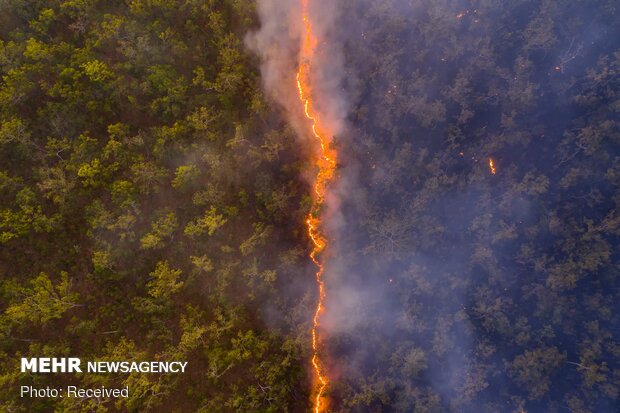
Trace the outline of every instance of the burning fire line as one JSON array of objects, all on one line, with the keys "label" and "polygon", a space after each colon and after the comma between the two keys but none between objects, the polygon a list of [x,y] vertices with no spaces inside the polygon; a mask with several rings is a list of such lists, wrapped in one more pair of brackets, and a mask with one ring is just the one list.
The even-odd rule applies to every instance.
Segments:
[{"label": "burning fire line", "polygon": [[491,174],[494,175],[496,174],[496,168],[494,162],[492,158],[489,158],[489,166]]},{"label": "burning fire line", "polygon": [[311,210],[306,218],[307,231],[313,245],[310,257],[317,268],[316,277],[319,292],[319,296],[314,315],[311,333],[312,339],[312,364],[317,378],[316,395],[314,402],[314,413],[321,413],[324,409],[323,400],[324,393],[329,384],[319,353],[319,346],[318,329],[326,295],[325,287],[323,279],[324,271],[324,266],[319,256],[327,246],[327,240],[321,230],[322,223],[321,218],[326,189],[333,178],[336,167],[336,153],[330,146],[330,139],[322,126],[318,115],[313,110],[312,90],[310,79],[310,72],[314,55],[318,42],[314,33],[308,10],[308,0],[302,0],[303,33],[297,77],[297,85],[300,99],[304,107],[304,113],[311,126],[312,132],[320,146],[320,154],[315,161],[315,165],[318,169],[314,185],[315,194]]}]

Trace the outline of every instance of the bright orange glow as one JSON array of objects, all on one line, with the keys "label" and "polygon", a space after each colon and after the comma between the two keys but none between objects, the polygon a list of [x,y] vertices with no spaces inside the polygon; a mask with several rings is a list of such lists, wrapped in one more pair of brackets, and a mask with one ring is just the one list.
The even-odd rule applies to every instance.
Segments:
[{"label": "bright orange glow", "polygon": [[491,158],[489,158],[489,167],[492,175],[496,174],[496,170],[493,159]]},{"label": "bright orange glow", "polygon": [[325,411],[325,405],[324,394],[329,384],[320,356],[318,330],[326,296],[325,286],[323,281],[324,269],[320,256],[327,246],[327,240],[321,229],[322,208],[325,201],[325,195],[327,188],[334,176],[336,165],[336,151],[330,147],[330,136],[326,131],[318,115],[313,109],[313,96],[310,78],[310,73],[316,48],[318,43],[312,25],[308,10],[308,0],[301,0],[302,4],[303,33],[299,59],[297,82],[299,97],[303,105],[304,113],[309,122],[310,129],[318,144],[316,150],[320,149],[315,161],[317,172],[314,184],[314,196],[312,208],[306,219],[307,231],[313,245],[310,258],[317,267],[316,278],[319,295],[314,315],[311,333],[312,339],[312,363],[317,380],[316,385],[314,403],[314,413],[320,413]]}]

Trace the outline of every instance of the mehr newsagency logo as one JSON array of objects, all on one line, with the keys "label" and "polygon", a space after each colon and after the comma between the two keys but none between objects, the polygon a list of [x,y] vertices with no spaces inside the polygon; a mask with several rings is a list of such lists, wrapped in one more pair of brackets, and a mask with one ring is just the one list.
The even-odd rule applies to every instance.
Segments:
[{"label": "mehr newsagency logo", "polygon": [[[80,358],[72,357],[64,358],[36,357],[34,358],[21,358],[21,373],[85,373],[94,373],[98,374],[113,373],[156,373],[160,374],[171,373],[185,373],[188,361],[89,361],[84,364]],[[87,388],[71,385],[64,387],[35,387],[31,385],[21,385],[20,390],[20,398],[61,398],[65,397],[84,398],[103,398],[117,397],[128,398],[130,391],[129,386],[118,388],[108,388],[104,386]]]},{"label": "mehr newsagency logo", "polygon": [[42,373],[80,373],[84,372],[91,373],[178,373],[184,373],[188,362],[184,361],[144,361],[140,362],[132,361],[88,361],[84,367],[80,358],[21,358],[21,372]]}]

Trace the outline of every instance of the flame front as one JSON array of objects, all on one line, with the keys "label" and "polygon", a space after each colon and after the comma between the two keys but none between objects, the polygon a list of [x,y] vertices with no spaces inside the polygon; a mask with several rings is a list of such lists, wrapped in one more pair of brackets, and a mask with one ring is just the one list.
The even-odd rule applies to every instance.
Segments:
[{"label": "flame front", "polygon": [[325,410],[324,393],[329,384],[320,356],[318,332],[320,317],[323,310],[326,293],[323,279],[324,269],[320,256],[327,246],[327,239],[321,231],[321,220],[326,190],[334,176],[336,165],[336,154],[334,149],[330,147],[331,138],[322,124],[319,116],[313,109],[313,96],[310,78],[313,60],[318,42],[314,32],[308,10],[308,0],[301,0],[302,6],[303,32],[297,76],[297,85],[300,99],[314,137],[318,144],[316,149],[320,149],[315,161],[315,165],[318,171],[314,183],[314,196],[311,210],[306,218],[307,232],[313,244],[310,258],[317,267],[316,278],[319,295],[314,315],[311,333],[312,341],[312,363],[317,380],[314,403],[314,413],[320,413]]},{"label": "flame front", "polygon": [[491,174],[495,175],[496,174],[496,170],[493,159],[491,158],[489,158],[489,166]]}]

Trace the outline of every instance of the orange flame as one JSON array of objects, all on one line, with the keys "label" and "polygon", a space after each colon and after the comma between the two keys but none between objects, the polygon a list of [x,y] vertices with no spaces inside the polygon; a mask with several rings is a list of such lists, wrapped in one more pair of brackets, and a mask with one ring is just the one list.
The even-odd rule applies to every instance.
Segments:
[{"label": "orange flame", "polygon": [[300,99],[304,108],[304,113],[310,124],[312,132],[320,146],[320,154],[315,161],[315,165],[318,169],[314,185],[315,196],[311,210],[306,218],[307,232],[313,244],[310,258],[317,267],[316,278],[319,295],[314,315],[311,333],[312,339],[312,363],[317,380],[316,396],[314,402],[314,413],[320,413],[324,411],[323,396],[329,382],[320,359],[318,329],[326,295],[323,278],[324,268],[319,256],[322,251],[327,247],[327,240],[321,230],[321,214],[326,190],[334,176],[336,165],[336,153],[330,146],[330,140],[318,116],[313,110],[312,90],[310,79],[310,72],[315,52],[318,42],[314,33],[308,10],[308,0],[301,0],[302,4],[303,33],[297,77],[297,85]]},{"label": "orange flame", "polygon": [[493,159],[491,158],[489,158],[489,167],[492,175],[494,175],[496,174],[496,170]]}]

